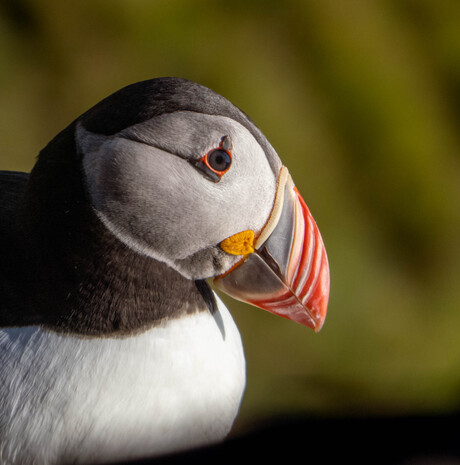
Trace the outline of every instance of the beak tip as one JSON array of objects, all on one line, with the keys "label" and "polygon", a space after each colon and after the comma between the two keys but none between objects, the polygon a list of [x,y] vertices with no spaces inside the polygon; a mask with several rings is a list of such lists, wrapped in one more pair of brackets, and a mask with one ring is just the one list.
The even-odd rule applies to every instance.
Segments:
[{"label": "beak tip", "polygon": [[318,312],[317,325],[314,332],[319,332],[322,328],[325,322],[328,307],[330,288],[330,284],[329,269],[327,268],[326,278],[323,284],[323,290],[321,294],[320,301],[318,307]]},{"label": "beak tip", "polygon": [[327,297],[322,300],[319,304],[313,308],[307,309],[310,316],[309,320],[306,322],[299,322],[312,329],[316,333],[320,332],[325,322],[327,311]]},{"label": "beak tip", "polygon": [[315,326],[313,329],[315,333],[319,333],[323,327],[326,317],[326,313],[324,309],[324,314],[319,318],[315,321]]},{"label": "beak tip", "polygon": [[323,264],[318,282],[315,291],[305,306],[311,315],[314,325],[312,329],[317,333],[322,329],[326,318],[330,291],[330,277],[328,261],[326,255],[324,257]]},{"label": "beak tip", "polygon": [[[237,299],[298,323],[318,333],[322,328],[326,317],[329,295],[330,280],[328,259],[322,238],[317,225],[303,199],[300,195],[286,169],[280,173],[273,211],[267,223],[256,241],[253,252],[243,261],[223,275],[215,279],[218,288]],[[239,233],[220,243],[228,253],[232,252],[235,244],[243,233]],[[231,249],[226,250],[227,242]]]}]

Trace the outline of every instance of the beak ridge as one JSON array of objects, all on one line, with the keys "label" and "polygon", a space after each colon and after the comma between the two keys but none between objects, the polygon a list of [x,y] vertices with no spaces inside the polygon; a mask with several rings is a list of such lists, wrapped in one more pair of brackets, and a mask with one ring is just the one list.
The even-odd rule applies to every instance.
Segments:
[{"label": "beak ridge", "polygon": [[326,316],[330,283],[329,267],[326,251],[318,228],[308,208],[294,184],[287,168],[283,167],[280,173],[274,207],[267,223],[256,240],[254,253],[243,258],[241,262],[228,273],[218,277],[214,281],[217,287],[235,298],[312,328],[317,332],[322,328]]}]

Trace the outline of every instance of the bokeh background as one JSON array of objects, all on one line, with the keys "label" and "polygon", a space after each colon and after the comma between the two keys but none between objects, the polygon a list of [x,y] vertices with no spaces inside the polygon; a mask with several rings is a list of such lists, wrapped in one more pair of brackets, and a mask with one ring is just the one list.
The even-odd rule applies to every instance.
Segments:
[{"label": "bokeh background", "polygon": [[320,227],[327,248],[331,270],[331,295],[327,321],[320,333],[225,298],[241,330],[247,357],[248,385],[235,431],[265,417],[285,413],[320,415],[390,415],[456,411],[460,405],[460,207],[460,2],[453,0],[320,0],[316,1],[270,0],[81,0],[74,2],[47,0],[0,0],[0,169],[29,171],[39,150],[59,131],[97,101],[129,83],[160,76],[179,76],[195,80],[219,92],[249,114],[271,142],[288,168]]}]

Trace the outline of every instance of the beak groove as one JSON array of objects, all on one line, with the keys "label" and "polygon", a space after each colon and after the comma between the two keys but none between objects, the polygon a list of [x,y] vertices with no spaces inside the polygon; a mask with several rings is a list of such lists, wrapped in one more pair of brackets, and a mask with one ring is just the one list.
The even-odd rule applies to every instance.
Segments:
[{"label": "beak groove", "polygon": [[249,255],[234,268],[224,275],[217,277],[214,281],[217,287],[235,298],[312,328],[317,332],[323,326],[327,310],[330,282],[328,261],[324,245],[318,228],[307,206],[294,185],[287,168],[283,167],[280,173],[273,210],[267,223],[256,240],[254,253]]}]

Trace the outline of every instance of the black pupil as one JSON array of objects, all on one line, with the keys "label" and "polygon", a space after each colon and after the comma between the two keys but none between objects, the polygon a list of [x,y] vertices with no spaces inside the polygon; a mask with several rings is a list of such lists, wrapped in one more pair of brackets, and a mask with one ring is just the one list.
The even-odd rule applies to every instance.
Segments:
[{"label": "black pupil", "polygon": [[229,154],[225,151],[220,149],[216,149],[209,153],[207,159],[209,166],[216,171],[224,171],[228,169],[231,163],[231,158]]}]

